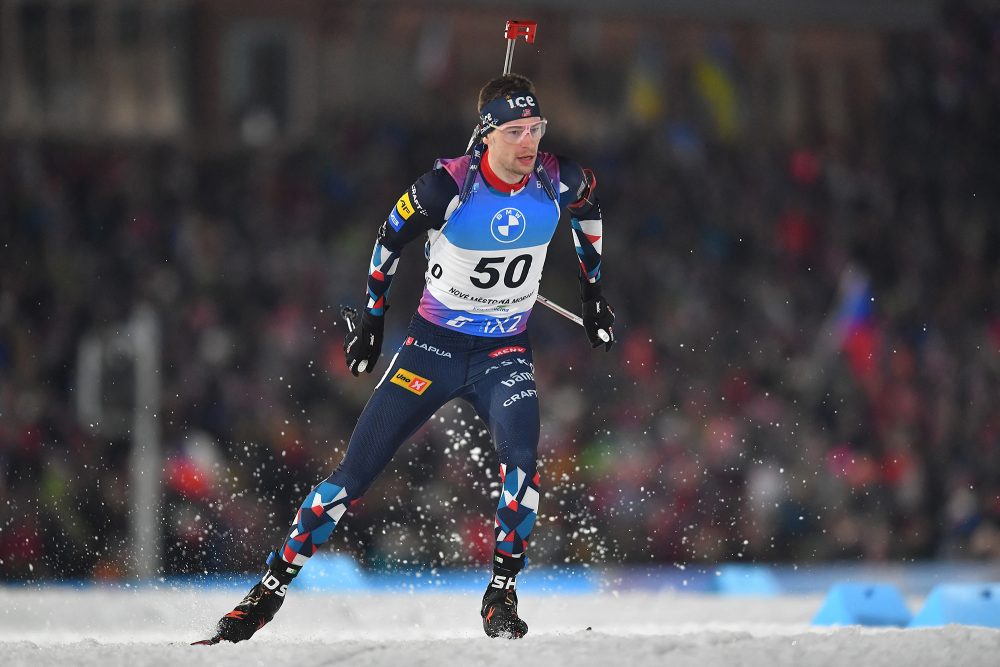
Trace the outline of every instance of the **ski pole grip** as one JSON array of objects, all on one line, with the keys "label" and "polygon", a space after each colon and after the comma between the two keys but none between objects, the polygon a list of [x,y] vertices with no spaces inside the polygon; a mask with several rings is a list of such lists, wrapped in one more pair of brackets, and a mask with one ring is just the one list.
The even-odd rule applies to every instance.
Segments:
[{"label": "ski pole grip", "polygon": [[357,321],[358,313],[356,309],[348,306],[342,306],[340,312],[341,317],[344,319],[349,333],[353,332],[357,325]]}]

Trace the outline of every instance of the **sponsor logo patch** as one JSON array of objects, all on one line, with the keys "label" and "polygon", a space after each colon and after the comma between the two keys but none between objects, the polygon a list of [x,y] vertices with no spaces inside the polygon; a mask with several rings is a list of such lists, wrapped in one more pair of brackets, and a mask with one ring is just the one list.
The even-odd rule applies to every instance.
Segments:
[{"label": "sponsor logo patch", "polygon": [[416,184],[411,186],[409,193],[414,209],[426,215],[427,214],[426,210],[422,207],[421,203],[417,195],[416,188]]},{"label": "sponsor logo patch", "polygon": [[507,346],[495,350],[489,353],[488,356],[490,358],[497,358],[497,357],[516,352],[523,353],[527,351],[526,348],[519,346]]},{"label": "sponsor logo patch", "polygon": [[534,97],[530,95],[524,96],[512,97],[508,95],[506,99],[510,109],[521,108],[534,107],[536,106]]},{"label": "sponsor logo patch", "polygon": [[533,372],[516,372],[516,371],[510,374],[509,379],[500,382],[506,387],[512,387],[519,382],[526,381],[534,381]]},{"label": "sponsor logo patch", "polygon": [[396,210],[405,222],[415,211],[410,199],[409,192],[404,192],[397,202],[396,206]]},{"label": "sponsor logo patch", "polygon": [[451,352],[446,350],[442,350],[434,346],[428,345],[417,340],[413,336],[408,336],[404,342],[404,346],[414,346],[442,357],[452,358]]},{"label": "sponsor logo patch", "polygon": [[399,231],[404,223],[404,221],[398,217],[395,209],[390,212],[388,221],[394,230]]},{"label": "sponsor logo patch", "polygon": [[400,367],[390,381],[418,395],[422,395],[432,381]]},{"label": "sponsor logo patch", "polygon": [[484,373],[484,375],[489,375],[492,371],[499,370],[502,368],[520,365],[528,368],[532,373],[534,370],[533,362],[532,364],[522,357],[520,357],[513,359],[505,359],[499,360],[497,364],[490,366]]},{"label": "sponsor logo patch", "polygon": [[531,389],[527,389],[514,394],[502,403],[504,407],[509,407],[519,400],[537,397],[537,390]]},{"label": "sponsor logo patch", "polygon": [[515,208],[504,208],[497,212],[493,217],[491,224],[491,234],[498,241],[502,243],[512,243],[520,239],[524,233],[526,228],[526,222],[525,217],[521,211]]}]

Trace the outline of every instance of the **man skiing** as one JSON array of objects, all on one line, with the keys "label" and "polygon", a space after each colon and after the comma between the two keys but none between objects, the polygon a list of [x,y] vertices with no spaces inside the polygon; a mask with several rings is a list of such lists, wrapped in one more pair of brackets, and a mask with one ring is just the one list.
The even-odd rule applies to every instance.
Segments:
[{"label": "man skiing", "polygon": [[471,150],[463,157],[440,160],[402,195],[379,230],[370,265],[367,306],[343,345],[351,374],[371,373],[381,353],[387,299],[402,247],[426,233],[426,286],[405,340],[393,357],[361,415],[340,466],[306,496],[282,545],[268,556],[266,573],[234,610],[219,620],[216,637],[204,643],[247,640],[274,617],[294,576],[331,534],[350,504],[363,495],[400,446],[444,404],[458,397],[469,402],[488,426],[498,454],[502,489],[495,520],[493,571],[480,607],[484,631],[491,637],[521,638],[528,628],[517,612],[516,577],[522,568],[539,501],[539,478],[536,468],[539,420],[532,351],[525,327],[537,294],[547,248],[563,210],[568,210],[579,260],[583,323],[592,347],[612,348],[614,314],[601,293],[602,220],[592,173],[571,161],[538,150],[546,125],[532,81],[514,73],[488,81],[478,96],[479,121]]}]

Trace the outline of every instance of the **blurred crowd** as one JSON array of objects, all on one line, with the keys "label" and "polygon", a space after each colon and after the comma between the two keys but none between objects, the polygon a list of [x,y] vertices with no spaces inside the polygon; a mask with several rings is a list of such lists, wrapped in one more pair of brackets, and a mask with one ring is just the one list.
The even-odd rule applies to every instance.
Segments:
[{"label": "blurred crowd", "polygon": [[[542,417],[541,469],[544,492],[530,555],[537,562],[664,563],[1000,557],[1000,77],[1000,22],[994,17],[958,11],[933,31],[885,36],[885,77],[875,109],[840,135],[806,130],[791,144],[750,127],[735,135],[722,133],[695,85],[670,91],[672,103],[658,123],[620,122],[626,131],[602,141],[560,138],[558,117],[542,147],[569,154],[596,170],[605,217],[604,290],[618,315],[619,344],[608,354],[590,350],[582,331],[538,306],[531,317]],[[281,540],[303,495],[336,466],[363,405],[414,311],[422,283],[422,247],[406,248],[392,295],[383,359],[373,375],[355,380],[344,369],[339,305],[361,305],[373,237],[399,193],[438,157],[461,153],[470,126],[467,105],[448,118],[336,117],[310,146],[207,156],[176,146],[6,139],[0,151],[0,578],[120,578],[128,572],[133,514],[153,511],[160,519],[164,573],[257,570],[264,555]],[[457,565],[486,561],[500,476],[487,434],[468,406],[453,403],[418,432],[338,529],[327,548],[349,553],[371,566]],[[111,339],[141,302],[153,306],[161,328],[163,491],[159,508],[132,508],[128,490],[131,444],[128,431],[80,418],[78,366],[82,339]],[[570,234],[562,229],[553,241],[542,293],[575,310],[577,273]]]}]

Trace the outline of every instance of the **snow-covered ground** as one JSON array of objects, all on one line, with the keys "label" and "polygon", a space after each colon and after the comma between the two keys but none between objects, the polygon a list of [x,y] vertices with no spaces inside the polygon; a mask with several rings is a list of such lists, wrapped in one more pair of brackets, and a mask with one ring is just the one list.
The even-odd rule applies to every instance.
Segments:
[{"label": "snow-covered ground", "polygon": [[959,626],[930,629],[811,628],[809,621],[820,605],[821,597],[740,598],[703,595],[624,593],[523,597],[520,610],[532,629],[523,641],[488,639],[482,632],[478,615],[478,595],[457,593],[367,594],[292,593],[276,620],[249,642],[203,647],[188,646],[189,642],[209,636],[215,620],[241,598],[238,591],[69,589],[55,588],[0,588],[0,666],[210,665],[214,667],[261,665],[359,666],[464,665],[557,665],[747,667],[838,665],[946,665],[950,667],[1000,664],[1000,630]]}]

